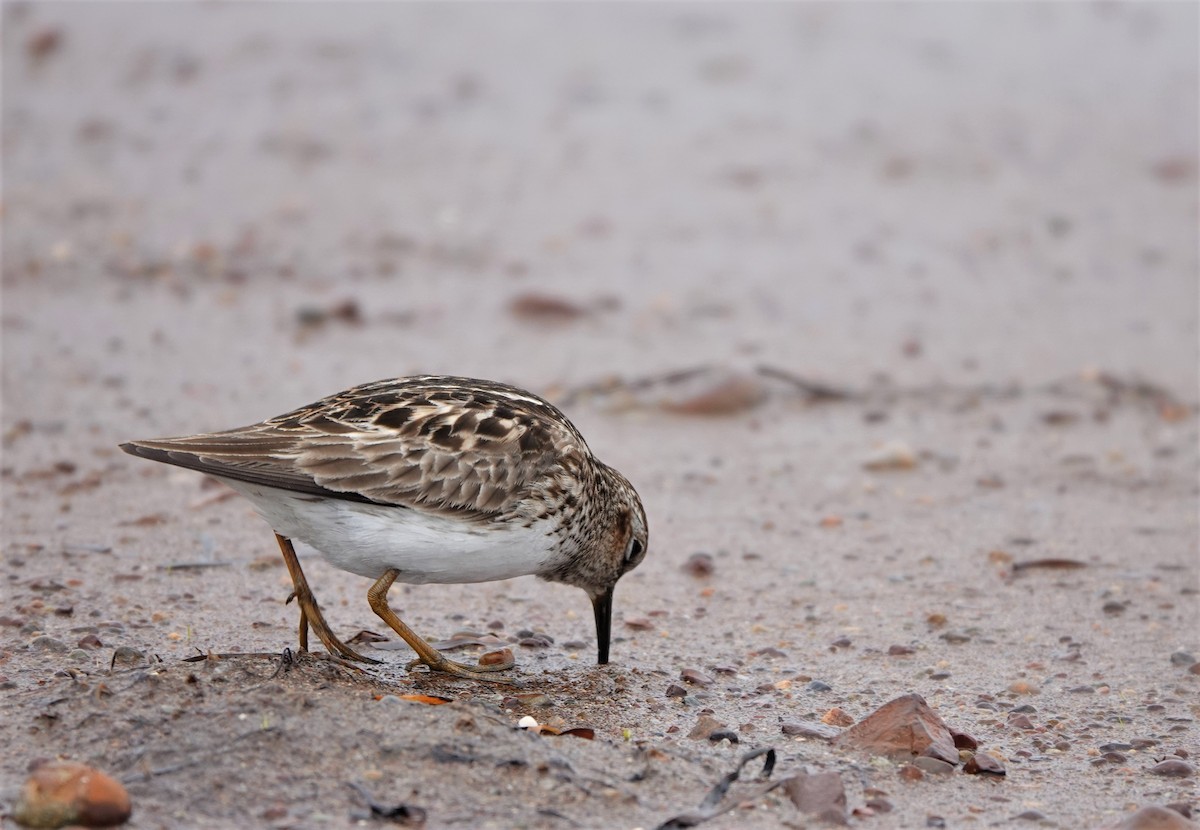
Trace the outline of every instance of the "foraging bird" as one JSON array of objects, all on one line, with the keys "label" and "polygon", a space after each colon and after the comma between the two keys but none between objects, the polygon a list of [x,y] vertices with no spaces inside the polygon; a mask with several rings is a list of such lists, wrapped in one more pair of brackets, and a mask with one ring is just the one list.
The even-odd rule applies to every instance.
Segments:
[{"label": "foraging bird", "polygon": [[123,443],[120,447],[130,454],[200,471],[222,480],[251,501],[276,532],[301,611],[299,634],[301,650],[306,650],[309,624],[331,654],[373,663],[340,641],[327,625],[290,542],[295,538],[316,548],[332,566],[375,580],[367,595],[372,609],[419,655],[412,663],[464,677],[491,679],[484,673],[509,668],[511,664],[469,666],[447,659],[403,623],[388,605],[387,594],[392,583],[463,583],[505,579],[526,574],[583,588],[593,603],[600,665],[608,662],[613,594],[617,581],[647,555],[647,519],[638,494],[622,474],[597,460],[576,428],[559,409],[534,394],[506,384],[449,376],[419,376],[385,380],[358,386],[261,423],[217,433]]}]

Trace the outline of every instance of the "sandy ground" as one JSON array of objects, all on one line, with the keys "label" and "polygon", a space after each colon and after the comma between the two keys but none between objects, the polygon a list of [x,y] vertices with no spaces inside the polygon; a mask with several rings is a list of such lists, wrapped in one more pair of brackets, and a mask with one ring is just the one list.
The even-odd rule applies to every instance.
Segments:
[{"label": "sandy ground", "polygon": [[[381,804],[423,807],[430,827],[651,827],[695,806],[747,750],[774,746],[781,774],[840,772],[856,827],[992,826],[1010,821],[1096,828],[1143,804],[1196,803],[1196,779],[1152,775],[1157,759],[1200,754],[1200,593],[1197,514],[1197,7],[1193,5],[237,5],[7,4],[3,7],[3,599],[0,603],[0,806],[9,809],[31,761],[59,756],[95,763],[129,786],[136,827],[346,827],[367,819],[362,786]],[[651,521],[650,556],[618,586],[613,664],[595,667],[589,604],[580,591],[533,581],[394,589],[392,604],[433,640],[468,629],[518,641],[518,689],[404,674],[405,650],[378,643],[385,666],[354,672],[316,655],[285,664],[280,654],[295,643],[296,614],[269,530],[247,506],[192,474],[122,456],[119,440],[211,430],[256,421],[361,381],[418,372],[449,372],[512,381],[560,400],[597,453],[639,487]],[[838,706],[855,719],[911,691],[1003,760],[1008,775],[901,777],[899,765],[782,732]],[[383,629],[365,603],[366,582],[301,551],[309,577],[339,633]],[[729,798],[742,804],[706,827],[806,826],[787,797],[742,781]],[[667,411],[731,375],[752,393],[724,415]],[[525,713],[560,727],[593,727],[596,739],[538,736],[512,728]],[[852,392],[820,403],[760,366]],[[731,728],[739,743],[687,737],[704,714]],[[912,466],[882,470],[863,465],[891,441]],[[455,700],[431,707],[396,697],[414,691]],[[662,377],[690,366],[707,370],[682,384]],[[711,575],[686,567],[698,552],[712,555]],[[184,663],[203,653],[250,655]],[[712,684],[681,681],[690,668]]]}]

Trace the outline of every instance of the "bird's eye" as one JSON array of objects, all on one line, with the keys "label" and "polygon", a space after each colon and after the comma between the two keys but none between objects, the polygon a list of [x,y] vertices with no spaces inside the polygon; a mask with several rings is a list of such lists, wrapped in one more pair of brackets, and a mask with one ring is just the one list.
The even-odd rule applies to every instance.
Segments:
[{"label": "bird's eye", "polygon": [[630,542],[628,550],[625,558],[627,562],[632,562],[636,560],[642,555],[644,549],[640,540],[633,538]]}]

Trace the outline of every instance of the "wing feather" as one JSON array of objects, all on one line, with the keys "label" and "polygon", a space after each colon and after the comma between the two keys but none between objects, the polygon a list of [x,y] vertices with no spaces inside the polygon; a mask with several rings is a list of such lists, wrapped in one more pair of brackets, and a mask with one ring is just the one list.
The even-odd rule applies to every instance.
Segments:
[{"label": "wing feather", "polygon": [[591,455],[584,440],[561,412],[540,398],[512,387],[457,378],[425,377],[364,385],[258,424],[226,432],[127,443],[120,446],[129,453],[219,476],[304,493],[421,509],[482,521],[506,513],[541,478],[575,457]]}]

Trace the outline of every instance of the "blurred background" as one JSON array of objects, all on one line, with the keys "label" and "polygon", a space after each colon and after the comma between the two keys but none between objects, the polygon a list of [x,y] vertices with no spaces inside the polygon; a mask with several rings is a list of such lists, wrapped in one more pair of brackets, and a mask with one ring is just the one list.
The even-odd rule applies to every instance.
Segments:
[{"label": "blurred background", "polygon": [[[270,749],[223,764],[242,728],[210,711],[260,712],[261,693],[204,685],[216,708],[194,708],[185,682],[174,709],[139,686],[105,701],[79,682],[78,669],[106,678],[122,646],[175,664],[199,650],[276,652],[296,641],[290,581],[267,530],[247,504],[194,473],[123,456],[117,442],[252,424],[363,381],[430,371],[510,381],[558,401],[598,454],[639,488],[651,526],[650,555],[618,587],[612,665],[591,666],[592,614],[581,591],[525,578],[478,585],[395,588],[405,620],[432,640],[460,630],[546,633],[542,645],[518,648],[522,671],[578,723],[599,727],[592,750],[552,745],[601,782],[620,777],[617,753],[665,748],[648,786],[560,807],[619,826],[648,826],[703,797],[699,785],[753,744],[781,739],[779,720],[847,709],[858,718],[893,696],[917,692],[1002,752],[1015,771],[1006,790],[908,785],[880,766],[855,763],[846,784],[895,794],[890,827],[1007,821],[1021,802],[1063,827],[1095,827],[1139,797],[1192,801],[1191,779],[1142,779],[1150,755],[1195,748],[1197,589],[1198,7],[1195,3],[7,3],[2,6],[2,529],[0,575],[15,608],[0,615],[0,688],[23,687],[4,722],[18,723],[0,790],[14,789],[29,757],[110,755],[113,770],[187,769],[131,787],[143,823],[245,826],[244,805],[279,799],[288,825],[316,826],[348,807],[348,776],[421,774],[419,804],[463,805],[468,825],[544,826],[540,797],[495,801],[497,764],[432,766],[419,741],[456,743],[452,718],[382,717],[332,689]],[[341,636],[379,623],[363,601],[365,582],[301,550],[309,580]],[[744,735],[741,747],[689,736],[699,706]],[[508,792],[578,793],[530,765]],[[796,742],[803,765],[845,766],[837,750]],[[1026,732],[998,714],[1041,689]],[[780,827],[784,813],[737,810],[736,826]],[[117,751],[109,728],[127,722],[129,751]],[[1107,748],[1150,736],[1128,760]],[[707,691],[688,683],[686,669],[713,673]],[[402,652],[380,674],[404,684]]]},{"label": "blurred background", "polygon": [[[253,4],[7,3],[4,7],[4,389],[10,413],[138,414],[136,433],[201,429],[259,418],[360,381],[422,371],[494,377],[542,390],[701,365],[776,365],[825,382],[1040,382],[1092,368],[1143,375],[1193,399],[1197,365],[1197,7],[1192,4]],[[70,395],[83,376],[100,384]]]}]

